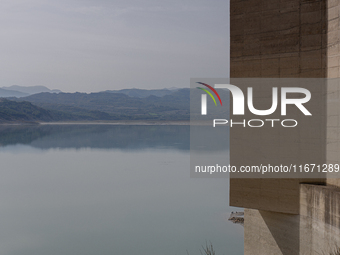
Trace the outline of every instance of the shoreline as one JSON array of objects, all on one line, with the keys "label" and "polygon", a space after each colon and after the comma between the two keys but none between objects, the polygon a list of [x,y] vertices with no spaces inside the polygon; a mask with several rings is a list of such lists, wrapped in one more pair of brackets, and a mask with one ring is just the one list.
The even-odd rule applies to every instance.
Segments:
[{"label": "shoreline", "polygon": [[118,121],[70,121],[50,122],[39,122],[36,124],[43,125],[190,125],[190,121],[165,121],[159,120],[161,121],[149,120],[151,121],[143,120],[130,120],[132,121],[120,120],[122,121],[116,120]]},{"label": "shoreline", "polygon": [[173,120],[118,120],[114,121],[65,121],[43,122],[10,122],[0,123],[0,126],[36,126],[43,125],[41,126],[56,125],[126,125],[145,126],[149,125],[160,126],[170,125],[185,126],[211,126],[211,121],[189,120],[177,120],[179,121]]}]

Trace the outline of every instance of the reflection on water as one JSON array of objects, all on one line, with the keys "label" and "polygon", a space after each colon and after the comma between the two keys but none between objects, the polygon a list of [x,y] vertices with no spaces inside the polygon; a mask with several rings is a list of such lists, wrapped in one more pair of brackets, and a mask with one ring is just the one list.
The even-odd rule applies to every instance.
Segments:
[{"label": "reflection on water", "polygon": [[228,206],[228,181],[224,179],[193,179],[189,177],[189,126],[121,126],[99,125],[72,125],[50,126],[29,126],[1,127],[0,138],[1,147],[0,152],[1,169],[0,188],[0,254],[9,255],[49,255],[136,254],[148,255],[153,254],[188,254],[200,254],[199,249],[207,240],[212,242],[218,254],[243,254],[243,227],[228,222],[229,213],[236,210]]},{"label": "reflection on water", "polygon": [[98,148],[109,149],[113,148],[122,149],[130,149],[134,150],[138,149],[155,148],[172,148],[180,150],[189,150],[189,126],[184,125],[180,126],[167,126],[143,125],[139,126],[125,125],[35,125],[29,126],[0,126],[0,145],[4,146],[6,145],[27,144],[33,147],[42,148]]}]

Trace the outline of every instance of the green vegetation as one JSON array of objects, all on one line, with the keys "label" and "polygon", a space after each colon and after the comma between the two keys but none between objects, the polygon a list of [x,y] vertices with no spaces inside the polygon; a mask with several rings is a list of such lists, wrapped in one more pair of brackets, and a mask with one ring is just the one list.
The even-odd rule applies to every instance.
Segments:
[{"label": "green vegetation", "polygon": [[0,99],[0,122],[24,122],[45,121],[49,121],[54,120],[56,116],[55,116],[49,111],[36,106],[28,102],[16,102],[5,99]]}]

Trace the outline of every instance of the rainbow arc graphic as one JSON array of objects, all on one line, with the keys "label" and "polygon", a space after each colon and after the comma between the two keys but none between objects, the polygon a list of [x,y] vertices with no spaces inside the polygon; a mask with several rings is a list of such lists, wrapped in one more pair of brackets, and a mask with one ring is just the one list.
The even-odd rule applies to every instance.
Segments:
[{"label": "rainbow arc graphic", "polygon": [[[220,97],[216,90],[211,86],[207,84],[201,82],[197,82],[197,83],[209,88],[207,89],[203,88],[199,87],[196,88],[199,89],[205,92],[211,97],[215,104],[216,107],[217,105],[217,103],[213,94],[208,90],[209,89],[213,92],[217,97],[222,107],[222,102]],[[206,115],[207,113],[207,99],[206,94],[202,94],[201,99],[201,115]]]},{"label": "rainbow arc graphic", "polygon": [[[197,83],[205,86],[211,90],[217,97],[218,98],[221,105],[222,107],[222,102],[220,97],[216,90],[211,86],[207,84],[201,82],[197,82]],[[199,87],[197,87],[197,88],[202,90],[206,92],[213,100],[216,106],[217,106],[217,105],[216,101],[214,97],[211,93],[211,92],[206,89]]]}]

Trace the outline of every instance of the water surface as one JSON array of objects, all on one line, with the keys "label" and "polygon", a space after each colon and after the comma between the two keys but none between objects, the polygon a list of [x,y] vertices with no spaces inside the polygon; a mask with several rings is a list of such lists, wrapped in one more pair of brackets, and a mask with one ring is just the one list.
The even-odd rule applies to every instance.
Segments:
[{"label": "water surface", "polygon": [[124,126],[102,125],[48,125],[44,126],[0,126],[0,158],[1,164],[0,175],[0,255],[71,255],[78,254],[87,255],[102,254],[153,255],[198,254],[202,245],[211,241],[215,248],[216,255],[243,254],[243,228],[226,220],[231,212],[236,210],[228,206],[229,187],[228,179],[197,179],[189,177],[189,126]]}]

